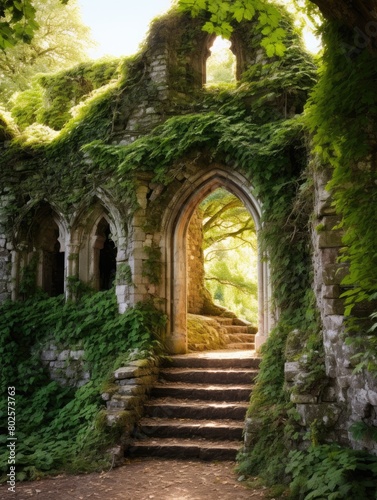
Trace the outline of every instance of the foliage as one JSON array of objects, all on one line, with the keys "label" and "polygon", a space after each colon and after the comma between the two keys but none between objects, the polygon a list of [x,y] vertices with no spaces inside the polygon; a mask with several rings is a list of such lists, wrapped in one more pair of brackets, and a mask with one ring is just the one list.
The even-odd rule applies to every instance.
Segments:
[{"label": "foliage", "polygon": [[39,26],[36,20],[36,12],[31,0],[25,0],[21,2],[14,0],[3,0],[0,9],[0,49],[4,50],[5,49],[13,46],[20,41],[26,43],[30,42]]},{"label": "foliage", "polygon": [[[19,303],[7,303],[0,306],[0,349],[3,365],[0,376],[1,394],[6,395],[9,384],[16,386],[17,420],[17,449],[18,479],[39,477],[45,471],[56,471],[69,466],[76,471],[105,466],[103,450],[116,436],[105,430],[96,428],[96,419],[101,415],[100,387],[117,362],[117,358],[130,350],[150,350],[154,342],[160,343],[160,332],[165,320],[150,304],[141,304],[122,315],[118,315],[115,293],[111,290],[84,296],[77,303],[69,302],[64,304],[63,297],[32,299]],[[51,381],[40,360],[40,349],[52,341],[59,346],[79,346],[84,349],[87,368],[91,374],[91,381],[78,389],[63,387]],[[7,472],[7,452],[0,454],[2,472]],[[3,413],[6,406],[2,400],[2,421],[5,426],[6,419]],[[1,435],[6,436],[6,429],[2,428]]]},{"label": "foliage", "polygon": [[38,122],[58,131],[74,116],[75,107],[87,99],[96,90],[119,78],[119,60],[115,59],[109,60],[105,59],[100,61],[79,64],[70,69],[47,75],[42,75],[36,78],[31,88],[18,94],[13,98],[11,113],[18,126],[24,128]]},{"label": "foliage", "polygon": [[[26,192],[35,203],[53,193],[57,204],[63,212],[92,194],[97,187],[106,187],[122,200],[129,195],[135,196],[133,176],[145,173],[164,190],[169,191],[178,172],[202,164],[207,166],[213,162],[241,171],[253,182],[255,198],[263,200],[262,252],[269,253],[274,305],[283,314],[265,354],[266,362],[262,368],[253,410],[261,422],[254,446],[258,452],[244,458],[245,469],[250,470],[265,456],[265,468],[272,480],[282,475],[281,459],[286,453],[286,444],[291,437],[293,425],[288,427],[289,435],[282,433],[291,411],[284,394],[282,373],[285,339],[291,329],[300,327],[304,331],[312,320],[306,318],[306,292],[310,287],[310,243],[307,229],[311,192],[303,172],[306,166],[305,131],[300,116],[308,91],[315,79],[315,67],[300,45],[297,36],[292,29],[287,35],[287,48],[281,58],[256,65],[236,87],[224,89],[205,89],[197,94],[193,105],[184,104],[181,116],[164,115],[167,119],[150,133],[125,146],[113,146],[118,114],[125,123],[140,95],[155,95],[145,81],[143,60],[139,56],[125,63],[119,80],[100,88],[84,102],[77,115],[68,121],[53,140],[26,147],[23,140],[14,141],[1,159],[1,176],[12,179],[12,192],[17,199],[16,208],[10,207],[9,218],[10,227],[16,227],[17,204],[24,206]],[[114,331],[119,332],[119,318],[101,319],[102,309],[110,314],[110,305],[98,309],[98,295],[87,298],[85,310],[91,313],[81,316],[74,304],[67,304],[64,315],[50,330],[60,339],[73,339],[68,328],[78,332],[76,337],[92,343],[93,351],[88,343],[87,359],[101,371],[106,369],[96,356],[108,361],[116,353],[107,351],[113,346],[119,350],[125,339],[113,338]],[[149,342],[141,320],[143,313],[127,312],[130,323],[128,327],[133,340]],[[98,315],[106,331],[100,329],[104,343],[93,340],[88,332],[98,328]],[[270,453],[265,450],[268,443],[273,443]],[[68,313],[75,310],[74,321]],[[181,101],[169,104],[179,107]],[[16,161],[18,171],[11,168]]]},{"label": "foliage", "polygon": [[238,455],[238,471],[246,474],[259,475],[270,485],[283,481],[285,475],[283,457],[289,448],[288,443],[287,423],[288,413],[292,406],[288,401],[288,397],[283,388],[284,372],[284,351],[286,338],[288,331],[287,325],[275,328],[262,348],[262,361],[248,411],[250,422],[248,426],[250,451]]},{"label": "foliage", "polygon": [[161,249],[156,243],[152,242],[151,246],[144,246],[143,249],[146,254],[147,258],[143,262],[142,271],[142,275],[149,278],[148,279],[150,283],[156,285],[160,283],[161,275]]},{"label": "foliage", "polygon": [[377,431],[376,427],[368,425],[364,422],[361,421],[353,423],[349,429],[354,439],[359,440],[365,440],[369,441],[372,440],[377,442]]},{"label": "foliage", "polygon": [[293,479],[290,485],[290,498],[307,500],[325,498],[331,500],[349,498],[375,498],[377,493],[377,458],[362,451],[357,451],[334,445],[323,445],[319,446],[311,446],[307,451],[292,451],[289,455],[289,462],[287,466],[287,473],[291,474]]},{"label": "foliage", "polygon": [[[345,288],[346,315],[350,317],[349,325],[352,333],[349,340],[356,348],[365,347],[358,369],[375,367],[376,345],[373,326],[371,331],[361,322],[356,321],[358,317],[375,311],[374,301],[377,297],[377,268],[376,253],[377,237],[373,228],[377,221],[374,207],[377,194],[376,146],[377,100],[374,90],[374,83],[377,76],[376,55],[366,50],[349,52],[354,34],[349,30],[334,23],[327,23],[322,30],[326,49],[320,73],[320,79],[310,98],[307,111],[307,123],[313,135],[315,151],[332,167],[331,180],[328,186],[333,195],[335,209],[342,218],[341,226],[344,232],[343,240],[345,247],[341,260],[349,265],[349,271],[342,284]],[[359,341],[359,335],[364,336],[364,340]]]},{"label": "foliage", "polygon": [[70,0],[69,5],[62,5],[61,0],[33,0],[32,7],[29,1],[13,2],[15,10],[20,5],[24,6],[23,14],[28,15],[28,7],[35,8],[35,20],[39,28],[32,34],[29,30],[30,26],[22,23],[22,27],[28,34],[27,43],[12,44],[14,46],[7,46],[6,50],[0,52],[0,71],[2,75],[0,86],[1,103],[8,106],[8,100],[14,92],[29,89],[32,79],[37,73],[54,71],[72,66],[75,63],[82,61],[85,57],[86,50],[90,44],[89,37],[89,29],[82,24],[78,7],[76,0]]},{"label": "foliage", "polygon": [[256,29],[263,35],[261,45],[265,48],[268,58],[275,55],[282,56],[286,49],[285,40],[286,34],[285,30],[281,28],[280,24],[282,15],[277,4],[261,0],[237,0],[233,2],[221,0],[179,0],[178,4],[182,10],[191,12],[192,16],[197,16],[204,11],[210,14],[210,19],[203,25],[203,30],[229,38],[233,30],[233,25],[235,19],[238,23],[244,20],[255,20],[256,24]]}]

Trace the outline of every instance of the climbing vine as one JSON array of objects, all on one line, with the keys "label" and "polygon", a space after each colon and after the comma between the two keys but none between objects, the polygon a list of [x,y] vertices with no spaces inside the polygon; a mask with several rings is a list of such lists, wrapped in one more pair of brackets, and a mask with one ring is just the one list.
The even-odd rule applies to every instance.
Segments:
[{"label": "climbing vine", "polygon": [[[0,374],[1,400],[0,421],[5,425],[6,396],[10,380],[16,388],[17,414],[17,480],[35,479],[47,472],[56,472],[63,469],[74,472],[99,469],[110,466],[105,450],[117,437],[117,433],[101,425],[101,416],[104,405],[100,398],[101,386],[118,364],[118,359],[125,361],[130,350],[138,350],[141,356],[149,354],[155,349],[161,348],[161,330],[164,324],[164,316],[150,304],[141,304],[119,315],[114,291],[82,295],[79,302],[64,303],[63,297],[30,299],[24,302],[6,303],[0,306],[0,345],[3,367]],[[91,374],[91,381],[77,389],[62,387],[50,378],[40,359],[41,348],[52,343],[63,348],[78,346],[84,350],[86,368]],[[0,454],[0,480],[4,480],[8,471],[7,450]],[[0,442],[5,444],[7,432],[2,426]]]},{"label": "climbing vine", "polygon": [[[376,132],[377,118],[377,98],[374,89],[374,83],[377,77],[377,55],[366,50],[349,52],[353,42],[353,32],[334,23],[327,23],[323,28],[323,38],[326,45],[326,52],[320,72],[320,78],[311,95],[307,109],[307,123],[313,135],[314,149],[325,163],[331,167],[331,179],[328,186],[332,193],[336,210],[342,217],[341,226],[344,232],[344,250],[340,261],[347,263],[349,271],[342,284],[345,290],[344,294],[350,332],[349,341],[362,351],[356,357],[357,369],[376,369],[377,340],[374,334],[375,328],[377,289],[377,263],[376,256],[377,236],[374,229],[376,222],[375,200],[377,199],[377,136]],[[370,313],[369,327],[365,321]]]},{"label": "climbing vine", "polygon": [[[176,180],[176,173],[197,165],[208,165],[212,162],[242,171],[250,180],[255,188],[255,195],[263,201],[262,251],[269,254],[274,305],[281,313],[281,320],[265,349],[265,357],[252,410],[260,419],[260,438],[256,451],[272,440],[274,444],[265,458],[271,460],[271,479],[281,478],[281,458],[285,453],[290,439],[296,439],[294,425],[282,433],[283,424],[294,419],[283,385],[283,370],[286,340],[292,330],[297,328],[310,333],[316,332],[316,320],[308,312],[308,291],[311,287],[310,264],[310,246],[308,226],[313,191],[307,171],[306,131],[302,113],[307,96],[316,79],[316,69],[310,57],[303,51],[297,33],[292,29],[284,28],[284,48],[276,23],[290,24],[280,12],[266,20],[263,15],[271,9],[262,7],[257,19],[265,37],[267,56],[281,55],[256,64],[244,74],[240,82],[232,87],[197,91],[193,104],[174,101],[180,112],[166,114],[160,125],[128,145],[113,145],[118,116],[126,122],[140,93],[154,96],[155,88],[144,81],[144,65],[140,56],[126,62],[119,70],[119,78],[89,92],[71,119],[68,115],[68,99],[88,90],[86,84],[81,88],[75,79],[61,102],[52,90],[49,95],[57,109],[50,113],[39,111],[40,101],[36,94],[24,115],[20,105],[14,117],[23,131],[4,153],[0,162],[3,179],[12,179],[11,189],[16,203],[9,205],[9,220],[13,224],[19,207],[26,203],[26,192],[35,203],[53,191],[64,212],[100,187],[105,186],[121,199],[132,194],[132,207],[136,209],[135,190],[136,175],[144,174],[161,187],[163,196]],[[99,351],[93,351],[88,343],[87,360],[95,366],[100,352],[109,363],[119,345],[126,326],[134,345],[149,345],[152,337],[149,328],[145,328],[144,312],[139,310],[127,312],[123,319],[113,316],[114,303],[96,303],[99,297],[86,299],[87,307],[76,311],[74,304],[67,304],[57,319],[50,308],[46,318],[54,317],[57,339],[68,333],[66,324],[73,328],[78,338],[90,341]],[[78,409],[86,391],[93,391],[90,396],[93,406],[86,406],[85,428],[81,437],[88,434],[89,424],[96,413],[94,384],[75,393],[73,406]],[[145,248],[147,254],[143,272],[157,284],[160,277],[159,255],[154,247]],[[65,75],[44,80],[39,84],[48,93],[49,82],[57,89],[64,87]],[[30,142],[30,121],[39,118],[39,137]],[[130,284],[132,277],[129,268],[123,268],[117,278]],[[97,340],[90,336],[102,319],[103,328]],[[245,457],[246,468],[256,464],[256,454]],[[52,454],[50,467],[58,467],[61,461]],[[52,386],[48,389],[52,395],[59,389]],[[158,229],[159,220],[153,220],[154,229]],[[96,370],[106,369],[102,361]],[[59,415],[57,422],[66,430]],[[74,397],[67,393],[61,399]],[[267,416],[266,407],[273,408]],[[116,331],[120,337],[110,337]],[[51,422],[51,435],[55,428]]]}]

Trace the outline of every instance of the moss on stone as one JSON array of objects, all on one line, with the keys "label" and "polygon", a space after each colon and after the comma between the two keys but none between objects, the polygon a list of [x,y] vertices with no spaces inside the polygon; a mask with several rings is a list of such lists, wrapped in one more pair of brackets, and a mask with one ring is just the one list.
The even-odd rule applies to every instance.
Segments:
[{"label": "moss on stone", "polygon": [[226,331],[215,319],[200,315],[188,314],[187,319],[188,349],[193,351],[202,350],[220,349],[225,347],[227,338]]}]

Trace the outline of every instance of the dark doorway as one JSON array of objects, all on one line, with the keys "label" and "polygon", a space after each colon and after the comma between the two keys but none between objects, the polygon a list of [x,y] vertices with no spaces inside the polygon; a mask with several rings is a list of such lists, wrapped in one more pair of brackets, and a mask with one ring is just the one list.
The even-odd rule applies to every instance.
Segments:
[{"label": "dark doorway", "polygon": [[100,291],[103,291],[111,289],[114,283],[116,271],[116,262],[117,250],[114,243],[111,239],[110,234],[110,227],[107,222],[103,229],[103,234],[105,238],[104,242],[103,247],[100,251],[99,262],[99,283]]}]

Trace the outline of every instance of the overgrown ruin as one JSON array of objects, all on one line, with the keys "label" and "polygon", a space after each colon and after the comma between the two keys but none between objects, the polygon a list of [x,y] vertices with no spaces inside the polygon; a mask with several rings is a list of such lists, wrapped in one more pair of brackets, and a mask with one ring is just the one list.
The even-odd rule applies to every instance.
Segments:
[{"label": "overgrown ruin", "polygon": [[[299,121],[310,89],[315,84],[315,67],[296,35],[290,31],[287,51],[282,58],[267,58],[250,21],[237,24],[230,40],[237,63],[237,83],[223,88],[206,87],[206,60],[215,37],[202,31],[203,20],[173,10],[154,22],[141,53],[113,68],[111,75],[97,85],[98,75],[82,66],[43,84],[45,101],[36,126],[19,109],[13,130],[10,122],[0,121],[1,182],[0,243],[0,300],[21,300],[39,286],[50,296],[62,294],[71,299],[86,284],[98,291],[114,289],[121,314],[140,302],[152,302],[168,316],[164,340],[171,354],[187,353],[187,294],[190,271],[187,234],[191,218],[205,197],[221,186],[239,198],[253,217],[258,233],[258,290],[259,318],[255,349],[259,350],[282,317],[288,330],[285,351],[285,388],[301,419],[301,432],[316,426],[325,440],[377,452],[377,444],[367,436],[357,441],[349,430],[354,423],[377,426],[377,382],[373,374],[364,369],[355,374],[354,348],[344,342],[345,323],[342,279],[347,272],[347,264],[338,260],[343,246],[339,215],[334,211],[331,192],[325,189],[330,176],[328,166],[319,167],[308,146],[310,139]],[[62,110],[54,99],[53,86],[62,87],[69,96]],[[253,447],[253,414],[247,419],[246,446]],[[202,310],[201,295],[190,294],[190,310]],[[83,103],[70,118],[75,93]],[[64,125],[55,121],[67,113]],[[105,63],[98,69],[103,78]]]}]

